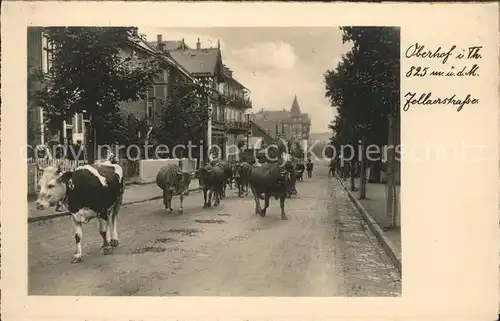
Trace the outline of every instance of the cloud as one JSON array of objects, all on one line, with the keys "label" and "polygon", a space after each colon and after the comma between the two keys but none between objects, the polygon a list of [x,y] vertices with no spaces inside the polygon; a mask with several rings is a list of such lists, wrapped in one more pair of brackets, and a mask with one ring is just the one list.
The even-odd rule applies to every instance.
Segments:
[{"label": "cloud", "polygon": [[[248,41],[241,41],[242,32],[235,30],[225,31],[224,37],[219,37],[217,30],[205,29],[200,30],[152,28],[139,28],[139,32],[146,34],[148,41],[156,41],[156,34],[162,34],[164,40],[179,40],[184,39],[188,46],[195,48],[198,37],[203,47],[216,47],[219,38],[222,52],[223,63],[233,70],[233,76],[251,90],[250,97],[253,103],[254,111],[290,109],[294,96],[297,95],[302,112],[308,113],[312,120],[312,132],[323,132],[328,131],[327,126],[334,117],[334,110],[324,96],[325,88],[323,74],[327,69],[335,68],[342,54],[346,51],[340,37],[336,38],[330,36],[331,31],[326,30],[324,38],[316,29],[311,32],[315,37],[308,37],[297,40],[290,38],[285,41],[280,38],[263,35],[259,28],[250,33],[246,31],[249,38],[245,37]],[[308,48],[315,48],[313,52]]]},{"label": "cloud", "polygon": [[232,55],[236,56],[239,60],[245,61],[249,67],[259,70],[268,68],[273,69],[281,69],[290,70],[295,67],[297,59],[294,49],[290,44],[283,42],[264,42],[262,43],[254,43],[247,47],[233,51]]}]

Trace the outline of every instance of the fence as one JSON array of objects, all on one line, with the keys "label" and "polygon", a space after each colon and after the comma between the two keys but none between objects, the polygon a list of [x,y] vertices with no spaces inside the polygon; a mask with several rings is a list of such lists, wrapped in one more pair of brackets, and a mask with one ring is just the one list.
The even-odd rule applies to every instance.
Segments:
[{"label": "fence", "polygon": [[38,187],[37,185],[39,180],[42,175],[42,171],[38,170],[37,162],[41,167],[50,166],[60,166],[63,171],[72,170],[76,169],[79,166],[86,164],[86,160],[79,160],[57,159],[42,159],[30,158],[27,163],[28,169],[27,173],[28,179],[28,195],[33,195],[37,193]]},{"label": "fence", "polygon": [[[50,166],[60,166],[63,171],[73,170],[80,166],[87,164],[87,160],[51,159],[53,160],[45,159],[40,159],[30,158],[27,162],[27,172],[28,194],[29,196],[34,195],[37,193],[38,188],[37,184],[42,174],[42,172],[38,170],[37,162],[41,167]],[[123,174],[125,180],[139,176],[139,160],[135,161],[123,159],[119,160],[120,167],[122,167],[124,172]]]}]

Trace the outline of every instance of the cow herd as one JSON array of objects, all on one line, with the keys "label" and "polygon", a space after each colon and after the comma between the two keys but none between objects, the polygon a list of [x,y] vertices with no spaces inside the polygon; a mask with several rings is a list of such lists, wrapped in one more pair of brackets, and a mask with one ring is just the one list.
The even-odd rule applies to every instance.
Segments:
[{"label": "cow herd", "polygon": [[[203,165],[193,173],[185,171],[177,164],[168,164],[160,169],[156,178],[156,184],[163,192],[163,201],[166,211],[172,212],[172,197],[178,195],[180,199],[180,206],[177,212],[182,213],[184,197],[189,194],[189,187],[193,179],[197,178],[203,195],[203,207],[218,206],[225,197],[227,187],[232,188],[234,183],[240,198],[248,195],[250,188],[255,202],[255,214],[264,217],[269,206],[270,198],[280,199],[281,220],[288,220],[284,207],[286,199],[297,193],[295,186],[297,179],[301,180],[304,171],[302,164],[293,159],[279,161],[250,164],[246,162],[231,163],[221,160],[216,160]],[[118,246],[117,221],[119,210],[122,204],[124,191],[123,170],[116,162],[106,161],[97,164],[81,166],[71,171],[62,171],[59,167],[51,166],[39,169],[43,173],[38,183],[40,189],[36,203],[37,209],[41,210],[62,204],[68,209],[73,224],[76,249],[71,262],[78,263],[82,258],[82,226],[94,218],[99,219],[99,230],[103,243],[103,254],[111,254],[113,248]],[[264,200],[264,207],[261,206],[260,200]]]}]

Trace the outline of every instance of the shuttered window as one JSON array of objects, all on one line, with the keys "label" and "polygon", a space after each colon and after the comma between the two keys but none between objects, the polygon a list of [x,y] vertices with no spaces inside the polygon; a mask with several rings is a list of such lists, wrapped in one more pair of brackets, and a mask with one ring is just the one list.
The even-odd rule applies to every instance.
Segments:
[{"label": "shuttered window", "polygon": [[49,42],[48,38],[43,32],[42,34],[42,71],[46,74],[48,73],[52,66],[53,56],[53,50],[54,46],[52,42]]}]

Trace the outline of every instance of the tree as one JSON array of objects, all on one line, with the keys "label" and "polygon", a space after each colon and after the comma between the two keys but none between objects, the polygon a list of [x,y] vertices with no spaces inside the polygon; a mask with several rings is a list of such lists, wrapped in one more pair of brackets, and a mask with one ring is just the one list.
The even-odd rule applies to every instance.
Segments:
[{"label": "tree", "polygon": [[332,126],[337,143],[355,145],[361,139],[372,145],[378,145],[380,148],[388,142],[388,117],[390,113],[395,113],[399,98],[399,70],[400,42],[399,29],[390,27],[343,27],[343,42],[352,42],[353,47],[342,59],[335,69],[325,72],[326,96],[337,110],[338,114]]},{"label": "tree", "polygon": [[123,57],[123,48],[131,45],[131,39],[139,37],[136,28],[128,27],[51,27],[43,29],[50,43],[54,44],[52,51],[52,65],[49,71],[50,78],[43,89],[38,94],[40,105],[48,113],[48,127],[56,128],[66,119],[70,118],[76,113],[87,112],[90,117],[90,128],[88,140],[92,145],[88,146],[89,156],[89,163],[93,163],[94,159],[93,151],[98,140],[109,140],[101,136],[110,129],[109,119],[119,114],[119,102],[130,100],[135,101],[145,97],[147,88],[154,82],[154,78],[161,70],[160,64],[156,57],[140,58],[135,56]]},{"label": "tree", "polygon": [[[160,111],[156,115],[156,123],[152,133],[152,136],[158,144],[166,145],[171,152],[175,145],[181,145],[186,146],[191,141],[193,145],[198,145],[200,141],[204,141],[206,133],[210,110],[208,102],[209,98],[209,93],[204,86],[193,83],[187,79],[181,78],[177,78],[171,87],[171,94],[162,103]],[[193,153],[199,152],[199,148],[194,148]],[[172,155],[180,157],[186,155]]]},{"label": "tree", "polygon": [[[395,123],[399,123],[400,32],[399,28],[385,27],[346,27],[341,29],[343,33],[343,42],[352,41],[353,47],[342,59],[336,69],[325,72],[326,96],[337,109],[338,115],[331,127],[335,133],[335,138],[342,143],[355,145],[357,141],[363,141],[363,145],[376,145],[380,147],[397,141],[393,128]],[[388,155],[388,214],[392,217],[393,227],[395,222],[394,207],[395,201],[392,200],[394,180],[394,152]],[[375,166],[372,172],[379,173],[380,166]],[[372,165],[380,165],[380,158]],[[352,175],[351,171],[351,185],[354,189]],[[365,183],[364,176],[360,182]]]}]

